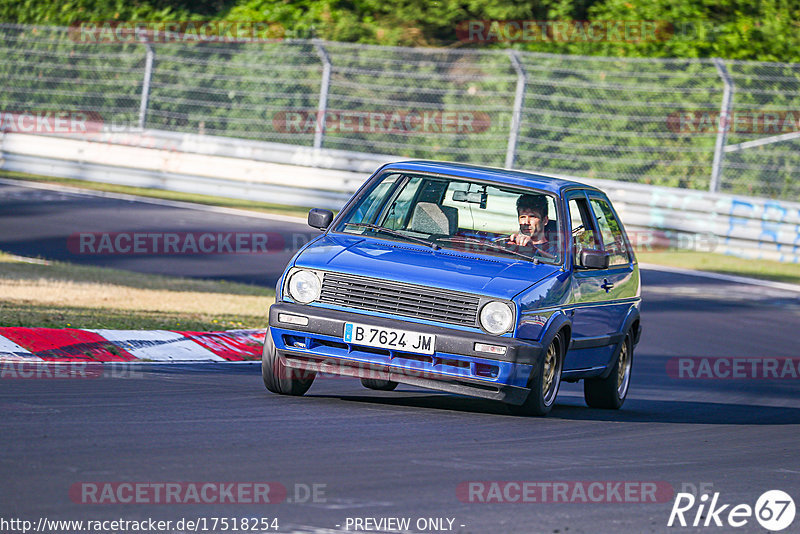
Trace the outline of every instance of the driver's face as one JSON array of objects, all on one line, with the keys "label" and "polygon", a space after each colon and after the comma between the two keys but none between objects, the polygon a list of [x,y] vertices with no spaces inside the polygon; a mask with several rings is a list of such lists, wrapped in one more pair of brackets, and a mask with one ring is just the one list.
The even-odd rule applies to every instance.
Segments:
[{"label": "driver's face", "polygon": [[518,219],[521,233],[527,235],[537,237],[541,235],[548,220],[547,216],[542,217],[540,213],[532,210],[523,209],[518,211]]}]

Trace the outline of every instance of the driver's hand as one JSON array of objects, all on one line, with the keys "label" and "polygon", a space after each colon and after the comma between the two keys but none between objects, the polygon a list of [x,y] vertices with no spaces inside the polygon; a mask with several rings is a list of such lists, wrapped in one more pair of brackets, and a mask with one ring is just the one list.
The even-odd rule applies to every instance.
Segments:
[{"label": "driver's hand", "polygon": [[521,246],[529,246],[532,240],[530,236],[523,234],[511,234],[509,238],[508,244],[515,244]]}]

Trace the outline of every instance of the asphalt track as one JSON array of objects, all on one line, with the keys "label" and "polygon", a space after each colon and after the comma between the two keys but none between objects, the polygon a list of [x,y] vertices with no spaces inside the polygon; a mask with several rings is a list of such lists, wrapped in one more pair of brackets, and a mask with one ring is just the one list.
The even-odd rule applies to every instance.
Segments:
[{"label": "asphalt track", "polygon": [[[50,189],[15,185],[16,181],[0,180],[0,250],[17,255],[67,261],[80,264],[101,266],[152,274],[163,274],[226,280],[254,284],[273,286],[295,250],[319,232],[288,217],[272,216],[234,210],[216,209],[196,205],[102,193],[82,194],[71,188]],[[205,254],[144,254],[120,253],[123,249],[114,247],[113,253],[92,254],[90,248],[81,249],[79,236],[83,233],[133,234],[149,234],[222,233],[232,237],[229,248],[221,248],[223,253]],[[239,253],[235,246],[236,233],[264,232],[269,239],[266,249],[268,253]]]},{"label": "asphalt track", "polygon": [[[666,482],[675,492],[696,487],[720,493],[719,504],[753,504],[765,490],[782,489],[800,503],[800,379],[692,379],[674,374],[675,357],[798,358],[800,300],[797,293],[646,269],[643,273],[643,339],[636,351],[632,387],[621,412],[588,409],[583,402],[579,385],[564,384],[553,412],[543,420],[514,417],[492,402],[404,387],[388,394],[363,389],[357,380],[321,376],[304,398],[273,396],[263,388],[258,365],[143,365],[111,377],[88,380],[0,380],[0,518],[47,519],[164,519],[230,517],[278,517],[281,532],[337,532],[351,518],[451,518],[454,532],[587,532],[765,532],[752,516],[742,528],[667,528],[673,498],[654,503],[621,502],[478,503],[459,500],[458,485],[469,481],[590,482]],[[207,212],[196,219],[182,209],[135,203],[120,206],[110,199],[70,197],[56,202],[30,201],[24,188],[0,187],[0,250],[49,257],[68,233],[104,230],[102,218],[113,211],[127,217],[113,223],[125,229],[154,224],[213,227],[216,223]],[[273,481],[287,487],[290,499],[278,504],[82,504],[69,498],[72,485],[90,481],[140,482]],[[239,265],[242,255],[213,259],[213,277],[259,280],[258,262]],[[158,272],[185,265],[184,259],[92,258],[123,268],[148,268]],[[223,222],[237,228],[264,227],[265,221],[226,216]],[[314,484],[325,493],[308,500],[304,489]],[[800,531],[799,518],[785,532]],[[301,231],[297,226],[286,225],[285,232]],[[685,517],[692,522],[696,506]]]}]

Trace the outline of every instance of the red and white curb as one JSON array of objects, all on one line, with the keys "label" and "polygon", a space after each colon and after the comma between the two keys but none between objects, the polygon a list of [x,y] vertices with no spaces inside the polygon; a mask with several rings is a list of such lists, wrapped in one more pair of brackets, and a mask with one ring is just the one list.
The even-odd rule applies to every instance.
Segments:
[{"label": "red and white curb", "polygon": [[221,362],[260,360],[266,330],[237,330],[218,332],[202,332],[155,330],[95,330],[5,327],[0,327],[0,361],[121,362],[153,361],[158,362]]}]

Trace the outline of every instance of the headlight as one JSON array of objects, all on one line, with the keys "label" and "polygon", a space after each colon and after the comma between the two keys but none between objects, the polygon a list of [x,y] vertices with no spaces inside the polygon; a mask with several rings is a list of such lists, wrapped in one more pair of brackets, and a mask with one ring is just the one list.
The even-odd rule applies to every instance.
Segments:
[{"label": "headlight", "polygon": [[321,290],[321,282],[317,275],[310,271],[304,270],[299,270],[291,275],[288,286],[289,295],[295,300],[300,303],[305,304],[309,303],[319,298]]},{"label": "headlight", "polygon": [[487,304],[481,309],[480,316],[480,322],[484,329],[492,334],[501,334],[507,332],[513,325],[513,312],[507,303],[494,301]]}]

